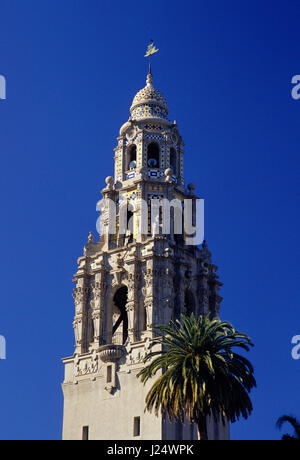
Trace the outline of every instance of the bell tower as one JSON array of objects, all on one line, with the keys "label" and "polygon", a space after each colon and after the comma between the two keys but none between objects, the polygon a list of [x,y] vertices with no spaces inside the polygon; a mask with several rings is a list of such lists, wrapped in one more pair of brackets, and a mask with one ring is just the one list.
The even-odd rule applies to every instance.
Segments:
[{"label": "bell tower", "polygon": [[[143,359],[149,351],[159,349],[160,345],[153,329],[154,324],[167,323],[185,313],[218,315],[221,301],[219,293],[220,282],[205,240],[200,246],[191,243],[185,221],[185,211],[190,203],[192,227],[195,226],[196,200],[193,183],[185,186],[183,165],[184,145],[177,123],[168,121],[168,108],[164,96],[154,87],[152,74],[149,69],[145,87],[136,94],[131,105],[129,120],[121,127],[114,156],[114,175],[106,178],[99,207],[101,214],[99,227],[100,239],[96,242],[91,232],[85,246],[83,256],[78,259],[78,269],[74,276],[75,319],[73,323],[75,335],[75,348],[73,356],[63,359],[65,367],[65,378],[63,383],[64,405],[63,439],[137,440],[142,439],[157,440],[196,439],[196,429],[193,425],[169,422],[144,411],[146,395],[150,387],[144,387],[136,377],[143,364]],[[228,428],[211,422],[208,430],[210,439],[227,439]]]}]

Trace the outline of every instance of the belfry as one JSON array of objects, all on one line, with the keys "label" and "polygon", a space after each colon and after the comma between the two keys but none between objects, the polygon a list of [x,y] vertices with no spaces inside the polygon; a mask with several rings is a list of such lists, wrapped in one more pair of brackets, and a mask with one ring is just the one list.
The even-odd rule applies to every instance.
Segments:
[{"label": "belfry", "polygon": [[[195,225],[196,197],[193,184],[185,185],[184,176],[184,145],[177,123],[168,121],[168,108],[165,98],[154,86],[152,73],[149,69],[145,87],[136,94],[131,105],[129,120],[121,127],[114,156],[114,175],[106,178],[106,185],[102,192],[99,242],[90,234],[82,256],[78,260],[78,269],[74,277],[75,318],[73,323],[75,335],[75,350],[72,357],[64,358],[65,376],[63,384],[64,404],[63,439],[120,440],[184,440],[197,439],[196,426],[188,424],[174,423],[144,412],[146,395],[150,387],[142,385],[136,376],[143,365],[143,360],[148,352],[160,346],[153,325],[165,324],[185,313],[218,315],[221,301],[219,293],[220,282],[205,240],[200,246],[189,242],[184,220],[184,210],[191,202],[192,224]],[[210,421],[208,432],[210,439],[228,439],[228,427]],[[163,202],[169,202],[169,232],[163,232],[163,213],[160,206]],[[156,216],[150,204],[155,201],[158,205]]]}]

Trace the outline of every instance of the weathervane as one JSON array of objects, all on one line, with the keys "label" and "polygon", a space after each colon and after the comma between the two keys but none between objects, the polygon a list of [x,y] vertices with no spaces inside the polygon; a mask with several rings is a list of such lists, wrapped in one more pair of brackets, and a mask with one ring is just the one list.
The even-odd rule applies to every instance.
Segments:
[{"label": "weathervane", "polygon": [[149,57],[149,73],[151,73],[151,55],[154,54],[160,50],[155,47],[155,46],[152,39],[151,38],[150,43],[147,48],[146,53],[144,57]]}]

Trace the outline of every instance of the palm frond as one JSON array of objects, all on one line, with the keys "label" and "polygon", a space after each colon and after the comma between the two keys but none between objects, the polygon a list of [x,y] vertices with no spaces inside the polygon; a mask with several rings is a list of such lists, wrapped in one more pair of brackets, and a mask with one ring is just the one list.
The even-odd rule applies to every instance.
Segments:
[{"label": "palm frond", "polygon": [[276,423],[276,428],[281,429],[283,424],[285,423],[289,423],[291,425],[294,430],[296,436],[284,435],[283,434],[282,439],[295,439],[300,440],[300,421],[297,420],[294,416],[288,415],[284,415],[280,417],[279,417]]}]

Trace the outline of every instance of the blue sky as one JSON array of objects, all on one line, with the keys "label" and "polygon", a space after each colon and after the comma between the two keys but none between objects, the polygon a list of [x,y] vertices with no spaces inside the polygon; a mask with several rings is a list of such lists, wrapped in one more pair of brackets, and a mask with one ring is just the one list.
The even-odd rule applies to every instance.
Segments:
[{"label": "blue sky", "polygon": [[2,281],[0,332],[7,340],[7,359],[0,362],[1,387],[0,396],[0,439],[60,439],[62,420],[62,391],[63,369],[60,359],[73,353],[73,322],[72,276],[90,230],[95,232],[96,206],[105,177],[113,173],[113,152],[120,127],[128,118],[132,98],[145,83],[147,64],[143,56],[150,37],[161,50],[153,59],[154,84],[167,98],[171,120],[176,119],[185,142],[185,176],[187,181],[196,183],[198,196],[205,199],[205,233],[222,281],[222,317],[252,337],[256,347],[247,356],[253,362],[258,386],[252,394],[254,411],[249,420],[232,424],[231,439],[278,439],[280,434],[275,427],[276,418],[285,413],[300,416],[300,362],[291,359],[291,338],[300,333],[299,308],[299,170],[300,102],[291,98],[291,76],[300,73],[299,1],[192,1],[162,0],[149,2],[88,0],[0,0],[0,73],[7,79],[7,100],[0,100],[0,130],[2,222],[0,230],[2,243],[0,276]]}]

